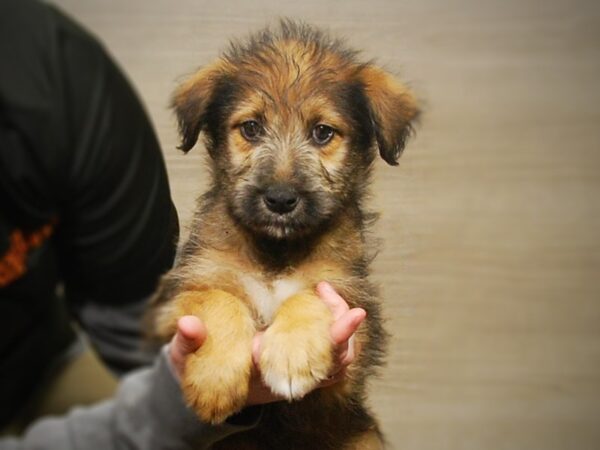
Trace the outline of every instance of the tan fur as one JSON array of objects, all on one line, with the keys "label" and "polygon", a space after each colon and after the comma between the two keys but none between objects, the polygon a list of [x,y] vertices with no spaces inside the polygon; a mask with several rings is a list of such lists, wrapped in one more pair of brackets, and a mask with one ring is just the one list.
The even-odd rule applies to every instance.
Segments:
[{"label": "tan fur", "polygon": [[[173,322],[183,315],[194,315],[201,318],[209,331],[207,338],[199,350],[187,358],[182,379],[182,389],[187,402],[206,423],[220,423],[233,413],[238,411],[244,406],[247,396],[252,365],[251,354],[252,339],[256,330],[248,307],[236,297],[222,290],[211,289],[202,291],[185,291],[175,298],[165,313],[167,321]],[[228,326],[223,326],[224,321]]]},{"label": "tan fur", "polygon": [[299,399],[312,390],[323,380],[329,376],[334,365],[332,346],[329,330],[332,322],[331,314],[326,305],[312,292],[305,292],[294,296],[288,299],[280,306],[271,325],[264,334],[263,339],[260,367],[266,383],[277,393],[291,399]]}]

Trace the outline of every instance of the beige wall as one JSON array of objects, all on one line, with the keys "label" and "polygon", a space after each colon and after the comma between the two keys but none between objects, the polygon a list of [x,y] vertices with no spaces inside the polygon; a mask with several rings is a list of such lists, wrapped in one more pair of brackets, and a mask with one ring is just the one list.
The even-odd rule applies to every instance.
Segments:
[{"label": "beige wall", "polygon": [[329,27],[410,82],[426,105],[418,137],[410,143],[398,168],[378,164],[374,203],[384,213],[377,230],[386,243],[375,265],[374,276],[382,285],[393,343],[385,375],[373,384],[372,403],[395,449],[433,450],[456,449],[599,449],[600,441],[600,3],[591,1],[418,1],[330,1],[326,0],[276,1],[59,0],[55,1],[101,38],[135,83],[153,118],[166,156],[176,202],[184,222],[189,218],[194,198],[204,185],[202,158],[198,150],[185,157],[177,153],[174,121],[166,107],[177,78],[214,58],[230,36],[240,36],[282,14]]}]

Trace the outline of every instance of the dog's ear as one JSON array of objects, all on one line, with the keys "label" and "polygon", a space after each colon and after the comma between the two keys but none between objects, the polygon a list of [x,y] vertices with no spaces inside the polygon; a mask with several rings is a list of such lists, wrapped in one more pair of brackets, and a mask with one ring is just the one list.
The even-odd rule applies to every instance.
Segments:
[{"label": "dog's ear", "polygon": [[226,65],[223,61],[219,61],[201,69],[181,84],[175,91],[172,97],[171,106],[174,110],[176,114],[181,139],[181,143],[178,148],[187,153],[193,147],[197,141],[200,133],[205,125],[207,120],[207,110],[214,96],[219,82],[227,76]]},{"label": "dog's ear", "polygon": [[406,140],[412,132],[412,125],[419,115],[419,110],[415,96],[408,88],[389,74],[378,67],[368,65],[360,71],[361,81],[365,89],[366,96],[370,104],[376,139],[381,157],[390,165],[396,165],[405,145]]}]

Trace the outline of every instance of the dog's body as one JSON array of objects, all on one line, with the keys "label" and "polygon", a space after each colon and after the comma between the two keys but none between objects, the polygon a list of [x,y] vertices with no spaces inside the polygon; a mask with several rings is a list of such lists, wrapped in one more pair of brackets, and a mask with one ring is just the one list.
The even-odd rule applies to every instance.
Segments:
[{"label": "dog's body", "polygon": [[[366,379],[382,361],[385,339],[375,287],[367,280],[373,248],[367,243],[367,228],[373,218],[362,207],[377,147],[385,161],[395,165],[418,110],[412,94],[388,74],[370,64],[356,63],[355,54],[311,27],[283,21],[277,31],[262,31],[243,45],[233,45],[229,53],[185,82],[175,94],[174,101],[186,152],[193,146],[203,130],[212,168],[212,186],[200,200],[189,240],[182,250],[177,267],[164,277],[154,302],[158,307],[157,330],[165,339],[172,335],[178,318],[186,314],[198,315],[205,323],[210,336],[201,348],[187,360],[182,387],[187,401],[205,422],[220,423],[245,405],[252,366],[251,349],[253,334],[264,329],[260,367],[265,383],[275,392],[293,401],[265,405],[259,425],[248,432],[237,434],[215,445],[214,449],[367,449],[383,447],[377,425],[364,404]],[[362,351],[347,371],[345,381],[331,387],[313,390],[329,374],[334,364],[333,345],[329,336],[332,314],[315,293],[316,284],[327,279],[352,307],[363,307],[368,317],[354,337]]]}]

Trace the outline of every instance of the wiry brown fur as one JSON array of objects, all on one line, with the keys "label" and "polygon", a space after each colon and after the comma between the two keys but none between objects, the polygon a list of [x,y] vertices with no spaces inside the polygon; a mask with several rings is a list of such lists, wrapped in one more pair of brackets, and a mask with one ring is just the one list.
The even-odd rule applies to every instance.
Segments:
[{"label": "wiry brown fur", "polygon": [[[376,149],[389,164],[396,164],[418,112],[415,99],[406,87],[372,64],[358,62],[357,54],[326,34],[302,24],[282,20],[278,28],[259,32],[244,43],[234,44],[218,61],[193,75],[177,89],[173,101],[182,136],[182,150],[191,150],[202,131],[210,157],[213,184],[199,201],[190,238],[183,247],[177,267],[165,276],[155,297],[157,332],[166,340],[174,333],[176,321],[183,314],[197,314],[206,323],[210,339],[187,362],[182,385],[188,402],[203,419],[217,424],[243,407],[247,395],[252,334],[266,328],[260,367],[267,385],[294,401],[266,405],[259,426],[215,445],[214,449],[367,449],[384,447],[376,423],[365,405],[365,381],[382,362],[386,341],[376,289],[368,279],[373,249],[368,239],[368,227],[375,217],[362,208]],[[369,316],[355,336],[362,351],[349,368],[345,382],[308,393],[327,376],[334,362],[329,333],[332,316],[315,294],[315,286],[327,279],[352,307],[363,307]],[[297,193],[298,206],[286,214],[272,212],[264,199],[269,186],[285,186]],[[310,133],[320,123],[336,130],[330,141],[321,146]],[[247,139],[241,129],[251,119],[261,126],[259,139]]]}]

